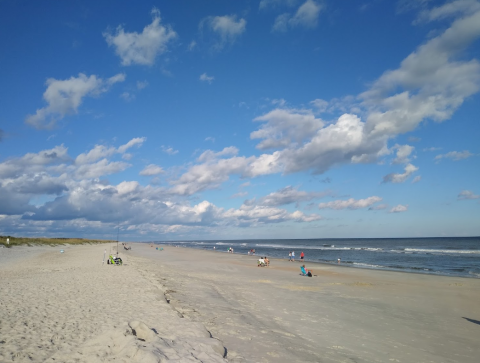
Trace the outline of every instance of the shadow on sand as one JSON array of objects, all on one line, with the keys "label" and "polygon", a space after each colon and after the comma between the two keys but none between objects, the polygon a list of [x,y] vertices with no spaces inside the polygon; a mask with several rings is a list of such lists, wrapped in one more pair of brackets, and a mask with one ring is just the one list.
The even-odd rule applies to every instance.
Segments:
[{"label": "shadow on sand", "polygon": [[475,324],[476,324],[480,325],[480,321],[464,317],[462,318],[464,319]]}]

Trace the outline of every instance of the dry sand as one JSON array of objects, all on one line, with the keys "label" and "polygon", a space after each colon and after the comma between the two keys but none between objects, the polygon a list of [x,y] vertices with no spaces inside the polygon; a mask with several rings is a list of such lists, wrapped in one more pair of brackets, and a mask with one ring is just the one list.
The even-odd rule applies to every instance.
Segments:
[{"label": "dry sand", "polygon": [[122,254],[124,266],[102,265],[104,246],[64,246],[65,253],[59,252],[62,247],[36,247],[32,249],[25,247],[0,250],[0,362],[200,362],[223,362],[224,349],[222,343],[212,338],[203,325],[184,319],[166,302],[163,291],[149,272],[141,272],[129,257]]},{"label": "dry sand", "polygon": [[165,246],[163,252],[144,244],[132,244],[132,251],[121,251],[124,266],[101,265],[105,246],[64,246],[65,253],[59,253],[60,247],[47,247],[0,249],[0,362],[190,362],[434,362],[478,362],[480,329],[480,280],[344,268],[335,266],[308,264],[318,276],[311,278],[299,276],[299,263],[275,259],[269,268],[256,268],[256,257]]}]

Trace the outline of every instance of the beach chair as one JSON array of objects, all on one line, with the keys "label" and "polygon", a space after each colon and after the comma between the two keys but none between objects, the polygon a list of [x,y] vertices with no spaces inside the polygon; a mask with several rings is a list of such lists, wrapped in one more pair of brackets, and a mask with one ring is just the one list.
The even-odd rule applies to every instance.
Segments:
[{"label": "beach chair", "polygon": [[118,265],[122,265],[123,263],[122,259],[120,257],[116,257],[114,258],[111,254],[109,257],[109,261],[108,259],[107,264]]}]

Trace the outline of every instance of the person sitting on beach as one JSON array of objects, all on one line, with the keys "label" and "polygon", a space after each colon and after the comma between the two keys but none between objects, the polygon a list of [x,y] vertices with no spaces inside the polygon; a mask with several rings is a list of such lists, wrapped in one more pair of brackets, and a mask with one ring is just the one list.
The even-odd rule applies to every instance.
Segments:
[{"label": "person sitting on beach", "polygon": [[269,265],[269,260],[266,255],[264,258],[265,265],[268,267]]},{"label": "person sitting on beach", "polygon": [[306,276],[311,277],[313,276],[312,271],[307,269],[304,264],[302,267],[301,265],[301,269],[302,275]]},{"label": "person sitting on beach", "polygon": [[257,267],[261,267],[265,266],[265,260],[262,258],[261,257],[258,261]]}]

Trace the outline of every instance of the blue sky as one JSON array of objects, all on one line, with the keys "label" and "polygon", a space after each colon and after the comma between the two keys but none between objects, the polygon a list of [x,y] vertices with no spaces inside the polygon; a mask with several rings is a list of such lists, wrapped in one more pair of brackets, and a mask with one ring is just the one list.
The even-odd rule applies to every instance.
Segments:
[{"label": "blue sky", "polygon": [[0,9],[0,234],[26,236],[67,236],[113,238],[118,225],[125,240],[451,236],[480,235],[480,94],[480,2],[475,0],[325,1],[316,0],[196,1],[166,1],[40,2],[28,1],[2,1]]}]

